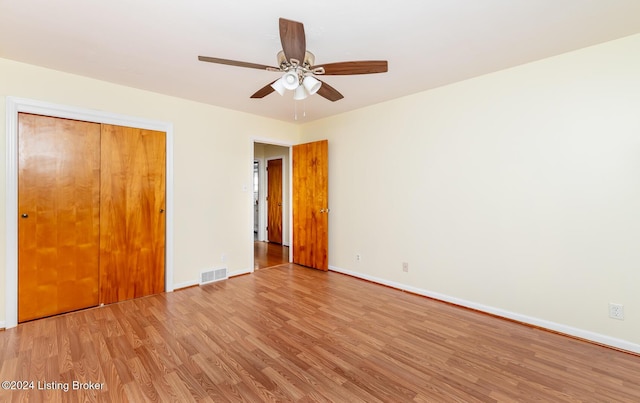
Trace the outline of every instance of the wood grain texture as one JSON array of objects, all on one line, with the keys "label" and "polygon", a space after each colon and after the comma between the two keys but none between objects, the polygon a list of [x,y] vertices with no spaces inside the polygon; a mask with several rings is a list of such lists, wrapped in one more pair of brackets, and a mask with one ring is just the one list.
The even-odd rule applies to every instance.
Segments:
[{"label": "wood grain texture", "polygon": [[271,69],[276,69],[278,68],[266,65],[253,63],[220,58],[203,56],[198,56],[198,60],[200,61],[221,64],[227,65],[234,66],[249,68],[264,70]]},{"label": "wood grain texture", "polygon": [[254,270],[262,269],[284,264],[289,262],[289,247],[274,243],[255,241],[254,244]]},{"label": "wood grain texture", "polygon": [[164,291],[165,255],[165,133],[155,131],[102,124],[101,141],[101,205],[100,226],[101,230],[100,243],[100,302],[106,304],[158,293]]},{"label": "wood grain texture", "polygon": [[292,167],[293,197],[292,210],[293,226],[292,243],[294,263],[324,271],[328,271],[328,140],[323,140],[294,146],[292,150]]},{"label": "wood grain texture", "polygon": [[279,30],[282,48],[287,59],[290,63],[292,59],[296,59],[301,64],[303,63],[306,50],[306,37],[303,24],[302,23],[282,18],[279,18]]},{"label": "wood grain texture", "polygon": [[18,219],[18,318],[19,322],[98,305],[99,256],[100,124],[19,113],[19,139],[18,210],[20,215],[28,215]]},{"label": "wood grain texture", "polygon": [[268,241],[282,244],[282,190],[283,183],[282,185],[282,159],[267,160],[267,179],[268,197],[267,201],[268,209],[267,223],[268,231]]},{"label": "wood grain texture", "polygon": [[275,91],[275,90],[271,85],[276,81],[278,80],[274,80],[274,81],[266,85],[258,90],[253,94],[249,98],[258,99],[263,98],[268,95]]},{"label": "wood grain texture", "polygon": [[0,378],[60,382],[81,380],[105,383],[102,391],[0,391],[0,401],[72,401],[133,402],[145,401],[218,402],[297,401],[344,402],[640,402],[640,357],[588,343],[335,273],[312,270],[290,263],[212,284],[133,300],[25,323],[0,333]]},{"label": "wood grain texture", "polygon": [[351,75],[364,74],[383,73],[388,71],[388,62],[384,60],[370,60],[368,61],[357,61],[341,62],[325,64],[311,67],[312,69],[321,68],[325,70],[324,75]]},{"label": "wood grain texture", "polygon": [[325,82],[321,80],[322,84],[319,90],[318,90],[317,94],[333,102],[337,101],[344,98],[344,97],[341,93],[331,86]]}]

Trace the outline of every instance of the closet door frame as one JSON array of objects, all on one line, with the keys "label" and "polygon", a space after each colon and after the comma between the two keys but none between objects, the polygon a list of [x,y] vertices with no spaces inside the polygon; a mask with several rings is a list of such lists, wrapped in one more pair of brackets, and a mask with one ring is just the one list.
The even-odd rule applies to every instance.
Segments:
[{"label": "closet door frame", "polygon": [[174,232],[173,219],[174,214],[173,193],[173,123],[158,121],[94,110],[80,108],[15,97],[6,97],[6,235],[5,323],[0,322],[0,328],[11,328],[17,326],[18,322],[18,183],[18,113],[27,113],[55,117],[153,130],[166,132],[166,197],[165,258],[165,292],[173,292],[173,236]]}]

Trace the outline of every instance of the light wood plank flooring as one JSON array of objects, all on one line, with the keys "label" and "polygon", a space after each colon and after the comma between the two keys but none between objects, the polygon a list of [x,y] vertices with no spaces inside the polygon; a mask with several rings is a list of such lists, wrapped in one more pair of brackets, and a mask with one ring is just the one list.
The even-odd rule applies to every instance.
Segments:
[{"label": "light wood plank flooring", "polygon": [[0,380],[46,382],[72,386],[72,381],[102,383],[103,390],[0,390],[0,401],[101,401],[110,402],[175,401],[225,402],[229,401],[442,402],[540,401],[549,402],[640,402],[640,357],[605,348],[331,272],[326,273],[286,264],[213,284],[181,290],[27,323],[0,333]]},{"label": "light wood plank flooring", "polygon": [[258,270],[275,266],[289,262],[289,247],[274,243],[257,241],[254,241],[254,270]]}]

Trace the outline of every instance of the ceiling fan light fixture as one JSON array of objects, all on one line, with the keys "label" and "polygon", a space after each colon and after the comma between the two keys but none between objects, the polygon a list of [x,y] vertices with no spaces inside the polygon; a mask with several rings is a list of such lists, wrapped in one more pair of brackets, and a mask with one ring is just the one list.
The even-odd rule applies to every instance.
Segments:
[{"label": "ceiling fan light fixture", "polygon": [[271,86],[276,92],[282,96],[283,96],[287,88],[285,86],[283,78],[281,76],[281,78],[272,83]]},{"label": "ceiling fan light fixture", "polygon": [[297,71],[293,70],[290,70],[283,75],[281,79],[284,87],[285,88],[289,90],[295,90],[299,85],[299,79]]},{"label": "ceiling fan light fixture", "polygon": [[303,85],[309,95],[312,95],[316,93],[320,88],[322,84],[322,82],[311,76],[306,76],[303,80]]},{"label": "ceiling fan light fixture", "polygon": [[302,100],[308,97],[307,91],[306,91],[304,86],[299,86],[295,89],[293,99],[296,100]]}]

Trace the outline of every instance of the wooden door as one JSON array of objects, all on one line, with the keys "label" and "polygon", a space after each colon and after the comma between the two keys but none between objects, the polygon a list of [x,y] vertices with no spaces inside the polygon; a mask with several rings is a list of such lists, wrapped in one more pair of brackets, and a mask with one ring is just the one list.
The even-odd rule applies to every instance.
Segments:
[{"label": "wooden door", "polygon": [[293,180],[293,243],[293,261],[298,264],[326,271],[328,271],[328,140],[294,146],[292,154],[293,168],[292,174]]},{"label": "wooden door", "polygon": [[148,130],[109,125],[102,125],[101,148],[101,209],[100,224],[101,228],[100,247],[100,302],[111,303],[158,293],[164,291],[165,253],[165,133]]},{"label": "wooden door", "polygon": [[282,225],[283,221],[282,216],[282,159],[276,159],[274,160],[269,160],[267,165],[268,189],[268,196],[267,201],[268,205],[267,232],[268,241],[280,244],[282,244]]},{"label": "wooden door", "polygon": [[26,321],[98,305],[99,261],[100,124],[19,113],[18,119],[19,166],[18,181],[18,209],[20,216],[18,223],[18,322]]}]

